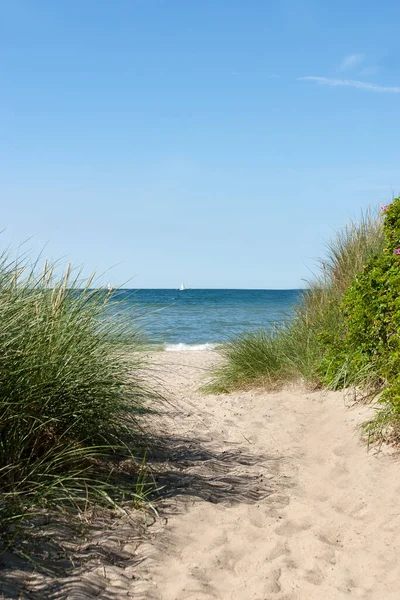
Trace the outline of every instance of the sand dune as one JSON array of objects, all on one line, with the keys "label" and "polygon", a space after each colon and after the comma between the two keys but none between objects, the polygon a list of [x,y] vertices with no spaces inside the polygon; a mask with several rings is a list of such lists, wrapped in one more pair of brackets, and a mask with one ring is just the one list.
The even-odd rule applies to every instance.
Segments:
[{"label": "sand dune", "polygon": [[[157,356],[166,390],[173,404],[162,417],[163,428],[188,441],[187,458],[181,457],[181,472],[185,488],[171,491],[171,498],[163,505],[168,521],[154,536],[151,543],[151,556],[139,569],[138,575],[151,584],[147,596],[163,600],[248,599],[295,600],[357,598],[387,600],[400,598],[399,550],[400,512],[398,505],[400,486],[398,460],[388,453],[368,453],[360,442],[356,427],[366,415],[365,407],[348,408],[341,393],[306,393],[296,388],[273,393],[254,391],[215,396],[203,396],[196,391],[206,369],[215,358],[211,352],[161,354]],[[190,444],[204,453],[198,459],[190,454]]]}]

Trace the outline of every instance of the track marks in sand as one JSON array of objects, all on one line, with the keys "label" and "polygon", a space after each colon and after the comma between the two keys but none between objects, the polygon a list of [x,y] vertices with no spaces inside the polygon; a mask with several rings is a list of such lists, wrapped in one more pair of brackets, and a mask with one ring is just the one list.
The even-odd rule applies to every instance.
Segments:
[{"label": "track marks in sand", "polygon": [[[171,490],[168,523],[154,538],[155,560],[142,566],[153,583],[153,597],[159,600],[304,600],[337,600],[355,598],[374,600],[398,600],[400,577],[398,566],[400,517],[396,507],[400,490],[398,474],[399,466],[390,456],[367,454],[365,447],[359,443],[355,427],[363,418],[366,408],[347,409],[340,394],[303,393],[299,388],[273,393],[253,391],[216,396],[204,396],[197,391],[206,370],[215,359],[212,353],[176,353],[171,364],[171,356],[159,355],[160,373],[164,372],[165,384],[174,406],[174,417],[163,416],[165,428],[179,433],[182,440],[199,440],[201,459],[172,463],[168,477],[172,477],[175,466],[181,475],[195,478],[184,490]],[[219,487],[217,496],[201,493],[213,487]]]}]

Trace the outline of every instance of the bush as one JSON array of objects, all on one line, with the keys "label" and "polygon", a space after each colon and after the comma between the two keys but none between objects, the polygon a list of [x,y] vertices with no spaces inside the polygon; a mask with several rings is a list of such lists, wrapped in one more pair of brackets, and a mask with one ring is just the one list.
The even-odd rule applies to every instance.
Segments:
[{"label": "bush", "polygon": [[59,282],[54,277],[55,266],[46,265],[39,276],[33,271],[27,274],[24,265],[10,261],[7,255],[2,256],[0,267],[0,525],[5,526],[23,516],[34,507],[81,506],[91,501],[108,499],[116,489],[109,480],[107,461],[120,455],[130,455],[133,436],[138,429],[137,418],[146,394],[139,375],[142,365],[140,350],[141,342],[138,333],[127,326],[123,319],[110,320],[108,310],[111,294],[103,290],[90,290],[91,280],[81,289],[77,277],[72,280],[70,268]]},{"label": "bush", "polygon": [[343,321],[341,329],[335,337],[325,336],[326,355],[322,363],[323,379],[326,384],[340,386],[351,384],[365,384],[370,379],[375,390],[383,390],[379,400],[383,407],[367,428],[372,436],[383,432],[383,428],[389,425],[392,431],[400,433],[400,373],[399,369],[400,351],[400,198],[396,198],[393,203],[384,208],[384,217],[383,230],[385,237],[385,244],[381,251],[365,263],[346,292],[341,307]]}]

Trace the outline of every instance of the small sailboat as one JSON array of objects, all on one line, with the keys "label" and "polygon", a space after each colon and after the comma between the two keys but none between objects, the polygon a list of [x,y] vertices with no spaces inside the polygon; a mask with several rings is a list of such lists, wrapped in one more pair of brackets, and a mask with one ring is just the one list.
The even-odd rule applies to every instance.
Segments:
[{"label": "small sailboat", "polygon": [[185,291],[185,287],[183,283],[181,283],[179,290],[180,291]]}]

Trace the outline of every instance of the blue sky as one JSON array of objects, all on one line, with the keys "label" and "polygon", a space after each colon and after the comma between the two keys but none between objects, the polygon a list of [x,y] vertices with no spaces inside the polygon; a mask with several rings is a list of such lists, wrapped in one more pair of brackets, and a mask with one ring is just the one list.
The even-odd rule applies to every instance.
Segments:
[{"label": "blue sky", "polygon": [[354,1],[178,0],[0,0],[0,160],[1,224],[3,245],[16,244],[29,238],[27,246],[36,252],[45,246],[44,255],[104,273],[98,281],[121,284],[129,280],[129,287],[177,287],[182,280],[190,287],[291,288],[302,286],[333,231],[370,204],[378,206],[400,192],[400,45],[398,41],[400,6],[397,2]]}]

